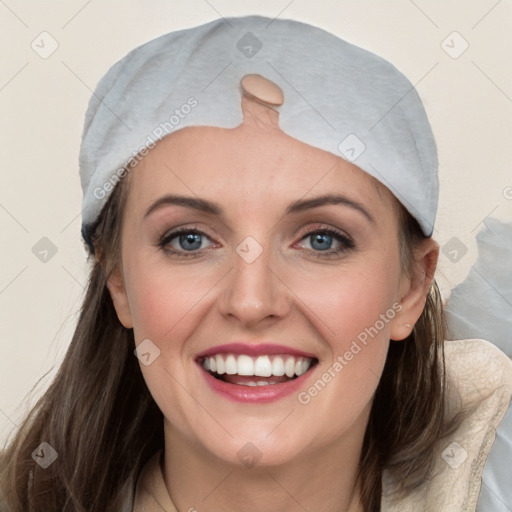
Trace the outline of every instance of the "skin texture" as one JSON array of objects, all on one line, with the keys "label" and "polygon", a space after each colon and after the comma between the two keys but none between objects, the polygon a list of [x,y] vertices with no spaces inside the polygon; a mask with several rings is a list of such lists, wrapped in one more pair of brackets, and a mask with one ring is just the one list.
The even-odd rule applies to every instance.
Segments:
[{"label": "skin texture", "polygon": [[[165,443],[164,477],[170,494],[179,510],[238,511],[360,511],[355,480],[362,443],[373,396],[383,368],[390,339],[401,340],[408,335],[423,308],[437,260],[438,246],[428,239],[416,251],[414,271],[411,276],[400,267],[397,208],[391,192],[350,162],[286,136],[278,127],[278,114],[265,106],[243,98],[244,123],[232,130],[200,126],[177,131],[159,143],[131,172],[122,232],[121,262],[108,284],[118,316],[124,327],[133,328],[136,344],[148,338],[160,349],[160,356],[149,366],[140,365],[148,388],[164,415]],[[277,343],[315,354],[318,360],[301,391],[306,391],[347,350],[360,333],[377,322],[394,305],[400,309],[352,360],[306,405],[299,403],[296,392],[270,404],[242,404],[219,396],[208,387],[195,360],[197,354],[213,346],[242,340],[250,344]],[[179,257],[158,247],[159,239],[179,226],[206,233],[195,257]],[[217,202],[224,212],[219,216],[176,205],[161,206],[145,217],[145,212],[158,198],[171,193]],[[373,220],[349,205],[331,204],[285,215],[286,208],[295,201],[335,193],[360,203]],[[315,249],[306,230],[320,230],[332,228],[353,241],[354,249],[333,238],[330,250],[342,250],[338,255]],[[255,239],[264,251],[250,265],[234,250],[249,235]],[[243,465],[236,454],[249,441],[261,452],[261,459],[251,469]],[[186,253],[176,237],[166,247]]]}]

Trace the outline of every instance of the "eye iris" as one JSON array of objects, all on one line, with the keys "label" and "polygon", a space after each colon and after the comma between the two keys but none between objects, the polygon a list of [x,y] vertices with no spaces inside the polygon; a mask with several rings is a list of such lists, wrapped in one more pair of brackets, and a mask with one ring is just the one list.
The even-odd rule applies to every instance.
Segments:
[{"label": "eye iris", "polygon": [[332,236],[326,234],[322,234],[318,233],[311,236],[311,245],[314,249],[321,250],[325,250],[330,248],[332,244]]},{"label": "eye iris", "polygon": [[188,234],[183,234],[179,236],[179,241],[181,249],[189,250],[193,250],[201,248],[201,235],[197,233],[186,233]]}]

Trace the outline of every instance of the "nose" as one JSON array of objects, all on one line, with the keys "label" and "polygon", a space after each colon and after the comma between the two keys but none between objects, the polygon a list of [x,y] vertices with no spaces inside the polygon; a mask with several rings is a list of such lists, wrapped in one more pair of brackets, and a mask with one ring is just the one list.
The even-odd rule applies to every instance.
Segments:
[{"label": "nose", "polygon": [[[247,236],[233,253],[233,268],[224,281],[224,288],[218,302],[218,306],[223,316],[236,321],[248,329],[274,321],[287,315],[290,305],[290,297],[285,285],[279,276],[269,247],[263,248],[253,237]],[[242,94],[241,105],[245,123],[255,123],[268,127],[278,128],[279,114],[278,109],[284,101],[283,92],[277,84],[258,74],[250,74],[243,77],[240,83]]]},{"label": "nose", "polygon": [[[225,317],[236,321],[244,327],[252,328],[273,322],[286,316],[290,308],[290,297],[289,292],[275,265],[268,249],[264,249],[252,262],[252,257],[246,257],[252,252],[261,250],[254,241],[242,242],[233,256],[233,268],[224,281],[223,291],[218,300],[218,306],[221,314]],[[248,249],[244,254],[243,249]]]}]

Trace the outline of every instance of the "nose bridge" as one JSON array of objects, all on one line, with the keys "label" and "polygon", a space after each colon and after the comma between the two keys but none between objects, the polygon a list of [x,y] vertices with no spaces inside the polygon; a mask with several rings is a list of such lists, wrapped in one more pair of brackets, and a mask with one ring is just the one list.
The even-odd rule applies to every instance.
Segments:
[{"label": "nose bridge", "polygon": [[[288,300],[285,289],[276,277],[271,269],[275,261],[271,239],[261,230],[262,235],[256,235],[260,241],[254,236],[247,235],[233,251],[233,270],[225,284],[222,297],[219,302],[219,306],[223,315],[231,318],[236,317],[241,323],[254,325],[264,319],[280,317],[286,314],[288,306]],[[244,122],[255,122],[274,127],[278,127],[279,114],[277,108],[284,102],[284,96],[281,89],[274,83],[261,75],[251,74],[243,77],[240,84],[242,92],[241,105],[244,117]]]},{"label": "nose bridge", "polygon": [[266,318],[275,317],[281,317],[286,314],[288,307],[288,299],[285,288],[277,277],[272,269],[275,264],[275,259],[272,250],[272,243],[268,240],[260,244],[253,236],[247,236],[236,248],[233,254],[233,269],[225,286],[223,298],[220,302],[223,315],[236,317],[241,323],[254,324]]}]

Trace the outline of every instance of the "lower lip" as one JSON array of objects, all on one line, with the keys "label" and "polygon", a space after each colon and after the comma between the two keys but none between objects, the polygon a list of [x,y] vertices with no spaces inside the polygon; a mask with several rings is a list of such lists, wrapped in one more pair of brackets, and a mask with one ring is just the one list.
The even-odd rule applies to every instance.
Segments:
[{"label": "lower lip", "polygon": [[271,384],[263,386],[252,386],[238,385],[225,382],[214,377],[199,365],[198,365],[209,387],[216,393],[234,401],[246,403],[267,403],[276,401],[297,391],[303,386],[305,381],[311,373],[311,369],[306,372],[301,376],[289,381],[277,384]]}]

